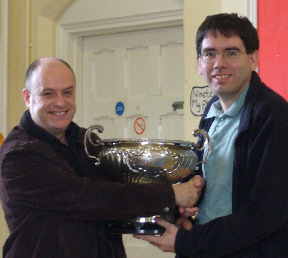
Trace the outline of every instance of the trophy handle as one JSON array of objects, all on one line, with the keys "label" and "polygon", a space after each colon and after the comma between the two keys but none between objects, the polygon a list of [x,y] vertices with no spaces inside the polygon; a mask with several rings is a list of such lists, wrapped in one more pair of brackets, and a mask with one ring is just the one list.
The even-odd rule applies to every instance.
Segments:
[{"label": "trophy handle", "polygon": [[208,149],[207,154],[204,160],[197,163],[198,164],[203,164],[207,161],[210,154],[211,148],[211,141],[209,136],[206,132],[206,131],[201,129],[197,129],[192,132],[192,135],[196,137],[200,134],[204,137],[204,142],[202,147],[198,146],[195,147],[196,149],[200,151],[204,150],[204,149],[208,144]]},{"label": "trophy handle", "polygon": [[97,146],[101,145],[102,141],[99,137],[96,141],[96,143],[94,143],[91,137],[92,132],[95,130],[96,130],[100,133],[101,133],[105,130],[104,129],[101,125],[91,125],[87,130],[84,137],[84,143],[85,151],[89,158],[93,158],[96,159],[95,165],[97,166],[100,165],[100,159],[90,154],[88,150],[87,145],[86,146],[87,139],[89,140],[90,144],[97,147]]}]

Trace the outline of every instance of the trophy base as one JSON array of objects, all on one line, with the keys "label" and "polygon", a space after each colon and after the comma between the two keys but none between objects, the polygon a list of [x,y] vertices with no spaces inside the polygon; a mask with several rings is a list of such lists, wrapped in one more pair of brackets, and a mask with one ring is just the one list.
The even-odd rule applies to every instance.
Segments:
[{"label": "trophy base", "polygon": [[109,224],[106,228],[106,233],[109,234],[142,234],[157,235],[161,235],[165,232],[165,228],[155,223],[149,222],[142,223],[136,222],[114,222]]}]

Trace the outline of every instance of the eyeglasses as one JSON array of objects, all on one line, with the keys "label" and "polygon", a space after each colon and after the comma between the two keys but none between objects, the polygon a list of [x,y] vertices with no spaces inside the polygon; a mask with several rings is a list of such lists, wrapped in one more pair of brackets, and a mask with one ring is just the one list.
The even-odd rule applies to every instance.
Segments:
[{"label": "eyeglasses", "polygon": [[[224,60],[230,63],[235,62],[236,62],[240,59],[240,55],[246,52],[242,52],[238,50],[234,49],[232,50],[225,50],[221,53]],[[218,54],[221,54],[213,50],[208,50],[203,52],[199,55],[202,61],[206,63],[213,63],[217,60]]]}]

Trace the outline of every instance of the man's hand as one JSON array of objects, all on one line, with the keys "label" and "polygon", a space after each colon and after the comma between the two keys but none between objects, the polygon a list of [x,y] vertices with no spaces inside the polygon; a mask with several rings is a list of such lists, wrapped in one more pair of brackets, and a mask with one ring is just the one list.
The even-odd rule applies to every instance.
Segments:
[{"label": "man's hand", "polygon": [[179,217],[176,222],[176,224],[183,228],[185,228],[187,230],[191,230],[193,226],[191,221],[188,219],[183,217]]},{"label": "man's hand", "polygon": [[188,182],[175,185],[172,185],[175,195],[175,201],[176,205],[182,207],[187,208],[191,208],[196,204],[200,197],[202,188],[204,184],[204,180],[201,176],[197,175],[190,180]]},{"label": "man's hand", "polygon": [[187,218],[191,217],[196,216],[199,210],[199,208],[197,207],[187,208],[179,207],[179,212],[181,216],[176,220],[176,224],[188,230],[191,230],[193,226],[191,221]]},{"label": "man's hand", "polygon": [[199,208],[198,207],[194,207],[190,208],[179,207],[179,212],[181,216],[182,217],[186,218],[196,216],[198,214],[199,210]]},{"label": "man's hand", "polygon": [[165,252],[170,252],[175,253],[175,248],[174,248],[176,236],[177,233],[179,228],[176,226],[158,217],[155,218],[156,223],[165,228],[166,230],[162,236],[146,235],[136,235],[138,234],[133,235],[135,238],[144,240],[149,242],[153,245],[157,247],[161,250]]}]

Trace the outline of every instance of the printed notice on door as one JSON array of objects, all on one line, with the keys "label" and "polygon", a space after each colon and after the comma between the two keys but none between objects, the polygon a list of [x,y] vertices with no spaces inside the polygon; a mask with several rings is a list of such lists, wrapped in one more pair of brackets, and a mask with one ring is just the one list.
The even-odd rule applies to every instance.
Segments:
[{"label": "printed notice on door", "polygon": [[202,116],[205,108],[210,99],[215,95],[213,91],[208,87],[210,86],[204,86],[200,87],[198,86],[194,86],[191,91],[190,102],[190,107],[191,113],[195,116]]}]

